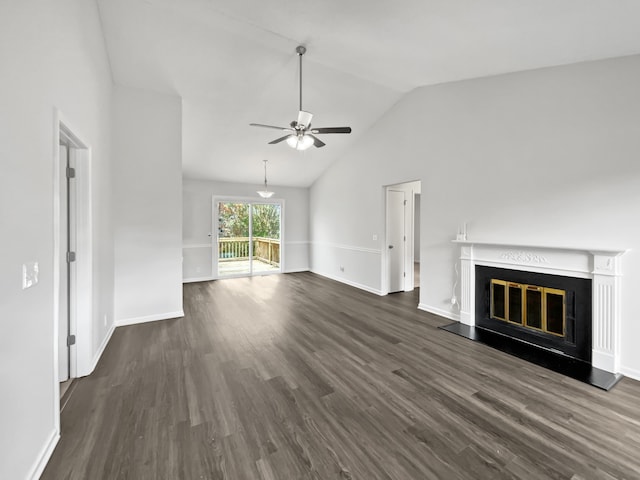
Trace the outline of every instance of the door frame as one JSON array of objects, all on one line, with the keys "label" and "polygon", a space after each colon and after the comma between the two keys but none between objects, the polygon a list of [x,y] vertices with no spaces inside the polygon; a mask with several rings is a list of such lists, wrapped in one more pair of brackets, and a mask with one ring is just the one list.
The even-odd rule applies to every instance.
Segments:
[{"label": "door frame", "polygon": [[[59,411],[59,354],[58,347],[60,302],[67,300],[61,298],[60,275],[66,261],[61,254],[62,242],[66,237],[60,215],[67,215],[62,210],[61,195],[66,195],[65,189],[61,184],[67,180],[60,177],[61,163],[67,159],[60,159],[60,139],[64,138],[70,147],[70,154],[74,160],[76,172],[76,255],[75,318],[69,333],[76,335],[76,344],[72,345],[69,352],[71,365],[70,379],[90,374],[92,365],[93,274],[92,207],[91,171],[92,155],[91,146],[72,124],[64,116],[59,109],[54,108],[53,136],[53,297],[53,356],[54,402],[56,411]],[[60,432],[59,415],[56,415],[56,430]]]},{"label": "door frame", "polygon": [[413,245],[414,239],[415,217],[415,207],[414,202],[416,193],[421,193],[421,180],[410,181],[383,186],[384,224],[384,243],[382,251],[381,286],[381,294],[385,295],[389,294],[390,256],[388,246],[389,237],[388,232],[388,221],[389,213],[387,207],[388,192],[391,190],[403,190],[405,193],[405,199],[407,203],[405,210],[405,234],[406,239],[404,247],[404,261],[405,265],[404,288],[405,292],[411,291],[415,289],[413,272],[414,262],[414,250]]},{"label": "door frame", "polygon": [[[214,280],[221,279],[268,275],[281,273],[285,272],[285,247],[284,243],[285,221],[285,200],[280,198],[275,198],[265,199],[252,197],[232,196],[225,195],[217,196],[212,196],[212,228],[211,233],[212,277]],[[221,202],[226,203],[246,203],[250,205],[255,204],[271,204],[280,206],[280,271],[251,273],[247,274],[227,275],[220,277],[218,274],[218,226],[217,204]],[[250,238],[253,238],[252,225],[252,212],[250,215]]]}]

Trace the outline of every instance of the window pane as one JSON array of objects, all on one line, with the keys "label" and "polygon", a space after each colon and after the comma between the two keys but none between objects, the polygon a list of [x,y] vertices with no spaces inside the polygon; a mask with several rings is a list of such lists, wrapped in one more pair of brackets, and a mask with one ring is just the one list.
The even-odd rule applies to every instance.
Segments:
[{"label": "window pane", "polygon": [[249,223],[249,204],[245,203],[227,203],[219,202],[218,207],[218,275],[222,276],[248,274],[251,273],[250,264]]},{"label": "window pane", "polygon": [[253,217],[252,221],[253,231],[253,268],[255,272],[280,271],[280,242],[281,220],[281,209],[280,205],[272,204],[253,204]]}]

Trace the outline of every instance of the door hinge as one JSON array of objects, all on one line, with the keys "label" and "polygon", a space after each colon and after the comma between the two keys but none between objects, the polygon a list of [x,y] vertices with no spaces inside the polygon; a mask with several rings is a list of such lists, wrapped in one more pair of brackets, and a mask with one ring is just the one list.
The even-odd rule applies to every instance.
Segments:
[{"label": "door hinge", "polygon": [[75,262],[76,260],[76,252],[69,251],[68,253],[67,251],[67,262],[70,263]]},{"label": "door hinge", "polygon": [[406,272],[403,272],[403,277],[406,277]]},{"label": "door hinge", "polygon": [[403,241],[407,242],[406,241],[406,236],[404,236],[403,239]]},{"label": "door hinge", "polygon": [[67,346],[71,346],[76,344],[76,336],[74,335],[69,335],[67,338]]},{"label": "door hinge", "polygon": [[76,177],[76,172],[75,168],[71,167],[67,167],[66,170],[66,174],[67,178],[71,179]]},{"label": "door hinge", "polygon": [[404,200],[403,203],[404,206],[408,205],[407,204],[407,200]]}]

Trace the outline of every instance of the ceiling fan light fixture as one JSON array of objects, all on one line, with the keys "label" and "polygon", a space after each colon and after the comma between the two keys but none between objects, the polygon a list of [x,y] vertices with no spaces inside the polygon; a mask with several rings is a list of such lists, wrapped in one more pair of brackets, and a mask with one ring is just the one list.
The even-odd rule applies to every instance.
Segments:
[{"label": "ceiling fan light fixture", "polygon": [[284,131],[289,133],[267,143],[273,145],[286,141],[290,147],[300,151],[304,151],[313,145],[318,149],[327,145],[315,135],[321,134],[347,134],[351,133],[351,127],[337,127],[311,128],[311,122],[314,115],[310,112],[303,110],[302,105],[302,58],[306,51],[305,47],[301,45],[296,48],[299,59],[299,107],[297,119],[291,122],[289,127],[283,127],[254,123],[248,124],[251,126],[274,129]]},{"label": "ceiling fan light fixture", "polygon": [[287,144],[291,147],[296,149],[300,151],[304,151],[310,147],[314,144],[313,138],[307,135],[290,135],[286,140]]},{"label": "ceiling fan light fixture", "polygon": [[267,199],[273,196],[275,192],[271,191],[269,191],[267,184],[267,164],[268,160],[264,159],[266,160],[263,160],[264,164],[264,190],[258,190],[256,193],[261,197],[265,199]]}]

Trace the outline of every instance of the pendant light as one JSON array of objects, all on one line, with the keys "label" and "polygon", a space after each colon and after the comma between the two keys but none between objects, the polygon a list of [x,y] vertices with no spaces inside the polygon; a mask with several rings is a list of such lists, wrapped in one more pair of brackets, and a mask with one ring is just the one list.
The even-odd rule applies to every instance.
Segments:
[{"label": "pendant light", "polygon": [[257,193],[263,198],[267,199],[273,196],[275,192],[271,191],[268,190],[267,181],[267,164],[268,160],[264,159],[266,160],[263,160],[264,164],[264,190],[258,190]]}]

